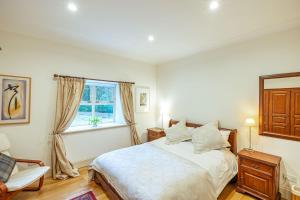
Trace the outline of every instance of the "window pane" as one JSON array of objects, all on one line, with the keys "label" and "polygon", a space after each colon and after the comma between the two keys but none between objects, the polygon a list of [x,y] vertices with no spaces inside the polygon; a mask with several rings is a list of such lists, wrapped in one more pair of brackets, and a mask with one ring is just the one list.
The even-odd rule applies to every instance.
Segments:
[{"label": "window pane", "polygon": [[114,99],[115,87],[110,87],[100,86],[96,86],[96,100],[99,101],[114,102]]},{"label": "window pane", "polygon": [[96,105],[95,108],[95,115],[102,118],[102,122],[105,123],[105,122],[114,121],[114,105]]},{"label": "window pane", "polygon": [[89,120],[92,115],[92,106],[90,105],[80,105],[79,109],[78,110],[77,114],[71,126],[71,127],[78,126],[82,126],[87,125],[89,124]]},{"label": "window pane", "polygon": [[89,85],[85,85],[84,91],[83,94],[82,101],[90,101],[91,100],[90,96],[91,92],[91,89]]}]

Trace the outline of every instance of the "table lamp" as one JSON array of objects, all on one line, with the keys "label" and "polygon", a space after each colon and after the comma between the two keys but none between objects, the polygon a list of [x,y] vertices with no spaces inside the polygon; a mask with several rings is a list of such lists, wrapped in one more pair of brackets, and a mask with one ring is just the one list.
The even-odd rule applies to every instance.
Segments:
[{"label": "table lamp", "polygon": [[252,144],[252,140],[251,135],[252,127],[255,126],[255,120],[252,118],[247,118],[245,121],[245,125],[249,127],[249,148],[246,148],[246,150],[251,151],[253,151]]}]

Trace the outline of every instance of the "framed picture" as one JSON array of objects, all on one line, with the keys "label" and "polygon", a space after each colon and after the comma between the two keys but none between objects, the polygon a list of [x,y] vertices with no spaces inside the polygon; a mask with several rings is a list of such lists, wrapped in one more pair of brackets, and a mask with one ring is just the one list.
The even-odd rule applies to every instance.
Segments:
[{"label": "framed picture", "polygon": [[31,78],[27,77],[23,77],[6,75],[0,75],[0,92],[1,90],[0,99],[0,125],[7,124],[13,124],[30,123],[30,112],[31,90]]},{"label": "framed picture", "polygon": [[149,112],[150,110],[150,88],[148,87],[136,87],[136,111],[139,112]]}]

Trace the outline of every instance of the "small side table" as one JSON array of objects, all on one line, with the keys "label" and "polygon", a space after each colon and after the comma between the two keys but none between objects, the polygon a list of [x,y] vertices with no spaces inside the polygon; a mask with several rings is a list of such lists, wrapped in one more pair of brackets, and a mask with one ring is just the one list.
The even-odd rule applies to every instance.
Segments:
[{"label": "small side table", "polygon": [[147,138],[148,136],[148,142],[158,139],[165,136],[166,135],[164,131],[164,129],[155,127],[156,128],[151,128],[147,129],[148,133]]}]

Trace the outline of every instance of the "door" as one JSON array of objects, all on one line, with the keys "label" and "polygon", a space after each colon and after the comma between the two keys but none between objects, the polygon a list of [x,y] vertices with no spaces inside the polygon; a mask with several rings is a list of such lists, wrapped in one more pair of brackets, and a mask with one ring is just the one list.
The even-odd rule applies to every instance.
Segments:
[{"label": "door", "polygon": [[264,101],[263,110],[263,131],[269,132],[269,99],[270,91],[268,90],[264,90],[264,98],[263,103]]},{"label": "door", "polygon": [[290,107],[291,103],[290,100],[291,94],[291,90],[289,89],[274,89],[270,91],[269,100],[269,128],[270,132],[287,135],[290,135]]},{"label": "door", "polygon": [[292,89],[291,94],[291,133],[293,136],[297,136],[300,137],[300,89]]}]

